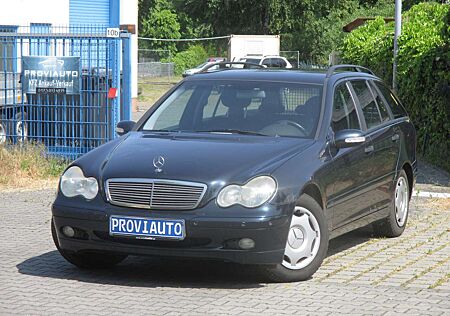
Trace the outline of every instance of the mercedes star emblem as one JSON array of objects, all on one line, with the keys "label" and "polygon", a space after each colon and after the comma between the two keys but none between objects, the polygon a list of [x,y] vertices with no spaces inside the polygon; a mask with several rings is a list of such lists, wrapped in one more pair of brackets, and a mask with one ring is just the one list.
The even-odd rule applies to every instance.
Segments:
[{"label": "mercedes star emblem", "polygon": [[162,167],[164,166],[165,162],[165,158],[161,156],[158,156],[153,159],[153,164],[156,169],[155,170],[156,173],[162,172]]}]

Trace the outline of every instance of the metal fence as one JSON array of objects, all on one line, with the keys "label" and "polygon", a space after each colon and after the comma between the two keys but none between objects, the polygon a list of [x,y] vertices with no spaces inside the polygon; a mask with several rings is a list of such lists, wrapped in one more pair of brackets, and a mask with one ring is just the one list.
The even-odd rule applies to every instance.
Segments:
[{"label": "metal fence", "polygon": [[169,50],[149,49],[138,49],[138,73],[139,79],[152,78],[163,77],[170,81],[174,75],[174,64],[171,59],[171,54]]},{"label": "metal fence", "polygon": [[49,153],[73,159],[85,153],[115,137],[114,128],[120,118],[121,64],[121,39],[106,37],[106,27],[94,26],[85,26],[55,27],[51,26],[42,31],[28,27],[0,28],[0,143],[13,144],[28,142],[43,143],[47,148]]}]

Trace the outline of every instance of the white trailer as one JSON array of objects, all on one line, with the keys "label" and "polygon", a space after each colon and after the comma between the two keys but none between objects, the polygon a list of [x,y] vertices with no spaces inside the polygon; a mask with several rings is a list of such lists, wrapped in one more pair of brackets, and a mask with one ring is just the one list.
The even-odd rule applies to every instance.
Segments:
[{"label": "white trailer", "polygon": [[280,54],[280,35],[231,35],[228,45],[228,61],[237,61],[241,58],[247,56],[257,56],[276,55]]}]

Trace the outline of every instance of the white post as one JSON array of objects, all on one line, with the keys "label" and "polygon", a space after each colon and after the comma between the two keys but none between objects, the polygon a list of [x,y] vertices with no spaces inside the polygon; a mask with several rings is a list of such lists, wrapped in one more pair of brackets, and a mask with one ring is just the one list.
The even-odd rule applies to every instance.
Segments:
[{"label": "white post", "polygon": [[402,24],[401,18],[402,4],[401,0],[395,0],[395,21],[394,42],[394,50],[393,71],[393,88],[396,92],[397,88],[396,76],[397,72],[397,65],[398,45],[398,37],[400,36],[401,32],[401,22]]}]

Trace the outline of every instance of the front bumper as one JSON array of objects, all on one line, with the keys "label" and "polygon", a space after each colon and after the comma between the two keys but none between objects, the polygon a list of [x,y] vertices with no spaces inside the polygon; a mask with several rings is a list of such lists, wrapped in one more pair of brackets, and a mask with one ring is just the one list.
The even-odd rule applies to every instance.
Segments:
[{"label": "front bumper", "polygon": [[[276,216],[244,217],[227,217],[207,216],[204,208],[191,211],[153,211],[137,209],[115,207],[108,204],[103,210],[82,208],[55,204],[52,207],[53,217],[60,248],[70,251],[104,251],[125,254],[214,259],[246,264],[274,264],[282,262],[291,216],[286,212],[278,210]],[[109,236],[109,215],[121,215],[150,218],[185,219],[186,237],[183,241],[163,240],[145,240],[132,237]],[[238,247],[238,240],[242,238],[252,238],[255,242],[255,247],[250,250],[243,250]],[[62,234],[61,229],[67,225],[76,228],[78,232],[75,238],[69,238]]]}]

